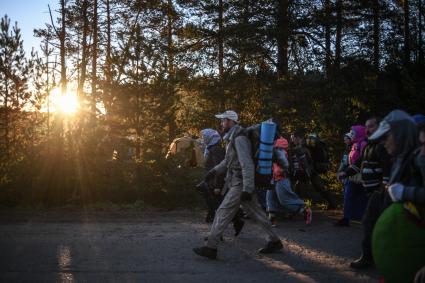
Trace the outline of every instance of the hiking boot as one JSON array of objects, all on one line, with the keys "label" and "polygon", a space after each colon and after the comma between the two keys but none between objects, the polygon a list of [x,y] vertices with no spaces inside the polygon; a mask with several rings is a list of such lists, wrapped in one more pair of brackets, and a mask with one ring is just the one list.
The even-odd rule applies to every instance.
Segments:
[{"label": "hiking boot", "polygon": [[237,237],[240,233],[241,232],[243,227],[244,227],[245,222],[244,221],[240,219],[236,219],[233,223],[233,226],[235,231],[234,236]]},{"label": "hiking boot", "polygon": [[350,263],[350,267],[354,269],[365,269],[372,268],[374,267],[374,263],[373,259],[368,258],[362,255],[360,258]]},{"label": "hiking boot", "polygon": [[349,227],[350,225],[349,220],[344,218],[343,218],[339,220],[335,222],[334,222],[333,226],[338,227]]},{"label": "hiking boot", "polygon": [[260,249],[259,252],[259,253],[264,254],[268,254],[277,252],[283,249],[283,246],[281,241],[279,240],[277,241],[272,241],[274,242],[269,241],[265,247]]},{"label": "hiking boot", "polygon": [[209,258],[210,259],[216,259],[217,255],[217,249],[210,248],[206,246],[202,246],[204,247],[194,248],[193,249],[193,250],[196,254],[200,256]]}]

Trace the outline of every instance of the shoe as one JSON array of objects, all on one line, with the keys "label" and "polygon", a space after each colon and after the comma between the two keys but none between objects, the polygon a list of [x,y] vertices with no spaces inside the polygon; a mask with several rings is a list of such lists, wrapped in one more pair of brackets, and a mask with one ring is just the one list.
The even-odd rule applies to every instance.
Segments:
[{"label": "shoe", "polygon": [[366,258],[366,257],[362,255],[360,258],[350,263],[350,267],[354,269],[365,269],[372,268],[374,267],[374,263],[373,259]]},{"label": "shoe", "polygon": [[216,259],[217,255],[217,249],[210,248],[205,246],[201,247],[192,249],[196,254],[200,256],[209,258],[210,259]]},{"label": "shoe", "polygon": [[214,221],[214,217],[215,215],[211,213],[208,213],[205,219],[205,223],[212,223]]},{"label": "shoe", "polygon": [[270,242],[267,243],[266,247],[260,249],[259,252],[259,253],[264,254],[268,254],[277,252],[283,249],[283,246],[281,241],[279,239],[278,241]]},{"label": "shoe", "polygon": [[277,222],[276,215],[273,213],[269,213],[269,214],[268,218],[272,227],[276,227],[277,226]]},{"label": "shoe", "polygon": [[347,219],[343,218],[337,221],[333,224],[336,227],[349,227],[350,225],[349,220]]},{"label": "shoe", "polygon": [[233,223],[233,226],[235,231],[234,236],[237,237],[239,235],[243,228],[245,223],[244,221],[240,219],[236,219]]}]

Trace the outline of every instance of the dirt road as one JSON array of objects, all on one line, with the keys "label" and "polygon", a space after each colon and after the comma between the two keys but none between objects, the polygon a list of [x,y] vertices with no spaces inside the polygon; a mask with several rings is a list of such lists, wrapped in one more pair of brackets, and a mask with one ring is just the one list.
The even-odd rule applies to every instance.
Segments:
[{"label": "dirt road", "polygon": [[209,226],[203,223],[203,213],[188,211],[152,211],[148,212],[132,211],[102,212],[87,212],[60,210],[45,212],[0,212],[0,282],[203,282],[377,282],[377,272],[356,273],[350,270],[347,264],[359,254],[361,235],[361,225],[353,225],[349,228],[333,228],[328,214],[316,213],[313,224],[308,227],[299,219],[281,221],[276,230],[283,240],[285,248],[282,253],[269,256],[260,256],[255,251],[265,243],[261,231],[249,220],[240,236],[235,239],[230,226],[219,250],[218,260],[212,261],[197,256],[192,252],[192,248],[203,244],[202,238],[206,235]]}]

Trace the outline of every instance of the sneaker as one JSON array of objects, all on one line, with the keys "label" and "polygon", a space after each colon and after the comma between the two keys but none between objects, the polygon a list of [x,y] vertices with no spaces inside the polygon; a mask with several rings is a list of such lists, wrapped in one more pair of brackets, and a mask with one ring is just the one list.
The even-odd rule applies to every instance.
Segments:
[{"label": "sneaker", "polygon": [[374,263],[373,259],[366,258],[366,257],[362,255],[360,258],[350,263],[350,267],[354,269],[367,269],[372,268],[374,267]]},{"label": "sneaker", "polygon": [[233,226],[235,231],[234,236],[237,237],[240,233],[241,232],[243,227],[244,227],[245,222],[244,221],[240,219],[236,219],[233,223]]},{"label": "sneaker", "polygon": [[217,249],[210,248],[206,246],[202,246],[204,247],[194,248],[193,250],[196,254],[200,256],[209,258],[210,259],[216,259],[217,255]]},{"label": "sneaker", "polygon": [[337,221],[333,224],[336,227],[349,227],[350,225],[349,220],[347,219],[343,218]]},{"label": "sneaker", "polygon": [[267,245],[259,250],[259,253],[264,254],[268,254],[277,252],[283,249],[283,246],[281,241],[279,240],[277,241],[271,242],[271,241],[267,243]]}]

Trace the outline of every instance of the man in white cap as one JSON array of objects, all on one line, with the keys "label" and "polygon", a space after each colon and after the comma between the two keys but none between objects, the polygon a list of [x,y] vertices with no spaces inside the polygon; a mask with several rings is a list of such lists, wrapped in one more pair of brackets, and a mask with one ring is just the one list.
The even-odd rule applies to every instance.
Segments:
[{"label": "man in white cap", "polygon": [[230,223],[238,211],[240,206],[259,224],[268,235],[268,242],[266,246],[258,251],[261,253],[272,253],[281,250],[283,247],[279,238],[272,230],[272,228],[264,212],[261,208],[254,193],[255,185],[254,179],[255,173],[255,168],[252,156],[251,144],[248,138],[244,134],[244,129],[239,125],[237,112],[229,110],[215,116],[215,117],[221,120],[221,126],[226,133],[223,140],[227,143],[225,159],[218,165],[208,172],[206,179],[212,178],[217,174],[226,174],[225,187],[228,191],[217,211],[208,237],[208,241],[206,246],[193,249],[196,254],[206,257],[210,259],[215,259],[217,255],[217,247],[221,237],[228,224]]}]

